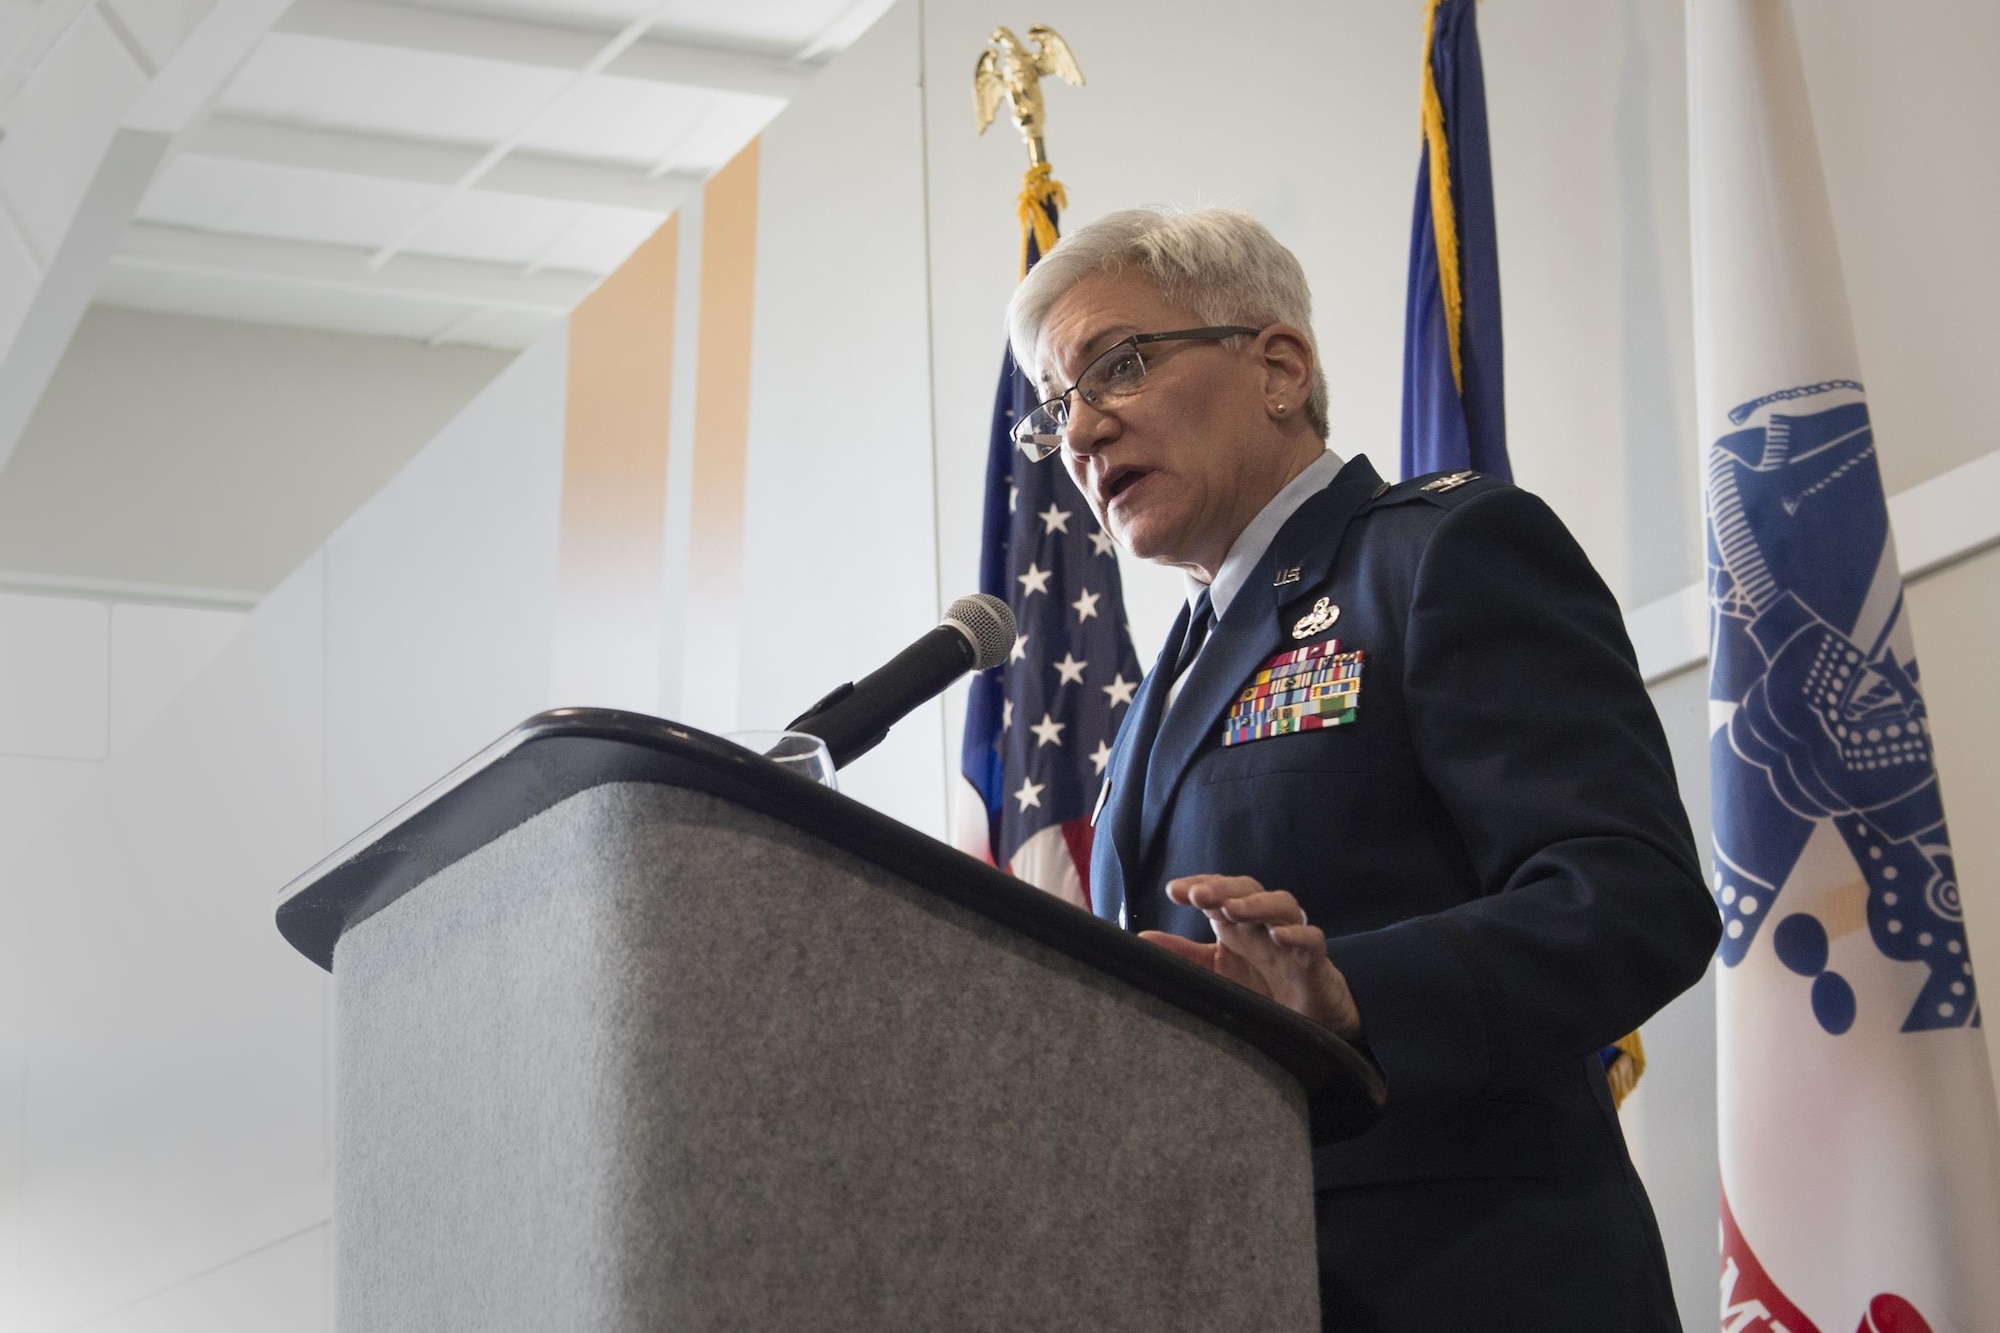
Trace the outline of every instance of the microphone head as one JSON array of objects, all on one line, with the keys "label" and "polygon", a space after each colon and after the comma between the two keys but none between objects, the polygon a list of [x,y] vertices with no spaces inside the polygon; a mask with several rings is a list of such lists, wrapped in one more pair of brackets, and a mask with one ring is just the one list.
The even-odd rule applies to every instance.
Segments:
[{"label": "microphone head", "polygon": [[975,650],[976,660],[974,670],[987,670],[1007,660],[1014,646],[1018,632],[1017,621],[1005,601],[991,595],[980,593],[958,598],[947,610],[942,623],[950,625],[965,634]]}]

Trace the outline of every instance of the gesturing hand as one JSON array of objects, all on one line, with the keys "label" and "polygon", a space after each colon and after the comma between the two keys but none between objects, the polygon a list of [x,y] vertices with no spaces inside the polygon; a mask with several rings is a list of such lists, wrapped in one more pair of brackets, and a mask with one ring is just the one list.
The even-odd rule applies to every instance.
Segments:
[{"label": "gesturing hand", "polygon": [[1359,1038],[1362,1029],[1357,1007],[1345,979],[1326,956],[1324,932],[1308,924],[1302,908],[1290,893],[1266,890],[1256,879],[1240,876],[1198,875],[1172,880],[1166,889],[1171,901],[1200,909],[1207,917],[1218,942],[1206,945],[1159,931],[1143,931],[1139,937],[1309,1017],[1346,1039]]}]

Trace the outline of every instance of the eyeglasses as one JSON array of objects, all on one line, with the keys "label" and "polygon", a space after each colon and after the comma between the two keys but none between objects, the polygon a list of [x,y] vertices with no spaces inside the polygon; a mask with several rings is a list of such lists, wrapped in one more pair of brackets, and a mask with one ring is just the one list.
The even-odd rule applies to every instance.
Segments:
[{"label": "eyeglasses", "polygon": [[1093,358],[1069,389],[1041,403],[1014,426],[1012,438],[1031,461],[1042,461],[1060,449],[1070,421],[1069,397],[1073,393],[1098,411],[1113,408],[1135,396],[1143,384],[1148,369],[1140,346],[1165,341],[1220,340],[1242,335],[1255,335],[1262,330],[1240,326],[1214,326],[1203,328],[1131,335]]}]

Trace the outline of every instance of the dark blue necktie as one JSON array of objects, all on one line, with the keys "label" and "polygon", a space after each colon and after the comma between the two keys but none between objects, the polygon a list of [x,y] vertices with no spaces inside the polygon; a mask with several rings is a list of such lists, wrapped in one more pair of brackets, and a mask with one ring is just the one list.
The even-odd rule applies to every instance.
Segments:
[{"label": "dark blue necktie", "polygon": [[1166,708],[1166,700],[1174,685],[1191,665],[1204,643],[1213,619],[1209,594],[1205,590],[1199,597],[1180,641],[1170,652],[1164,644],[1153,674],[1164,673],[1156,689],[1149,686],[1142,699],[1144,707],[1138,715],[1128,720],[1127,726],[1136,728],[1132,738],[1136,762],[1130,775],[1135,791],[1143,791],[1152,752]]},{"label": "dark blue necktie", "polygon": [[1200,652],[1213,625],[1214,617],[1209,591],[1204,590],[1198,599],[1192,614],[1186,635],[1176,657],[1174,669],[1168,681],[1169,687],[1184,675]]}]

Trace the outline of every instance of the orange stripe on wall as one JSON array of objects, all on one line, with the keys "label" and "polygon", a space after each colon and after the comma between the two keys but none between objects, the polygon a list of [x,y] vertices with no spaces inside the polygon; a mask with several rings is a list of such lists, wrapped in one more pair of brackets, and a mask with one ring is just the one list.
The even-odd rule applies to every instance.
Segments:
[{"label": "orange stripe on wall", "polygon": [[691,716],[710,726],[735,726],[737,666],[740,646],[745,491],[756,243],[759,144],[755,139],[704,186],[699,343],[692,468],[690,485],[688,637],[693,659],[701,661],[700,680],[690,671]]},{"label": "orange stripe on wall", "polygon": [[570,314],[569,357],[551,687],[553,703],[610,705],[657,711],[659,691],[669,422],[673,360],[678,218],[672,216]]}]

